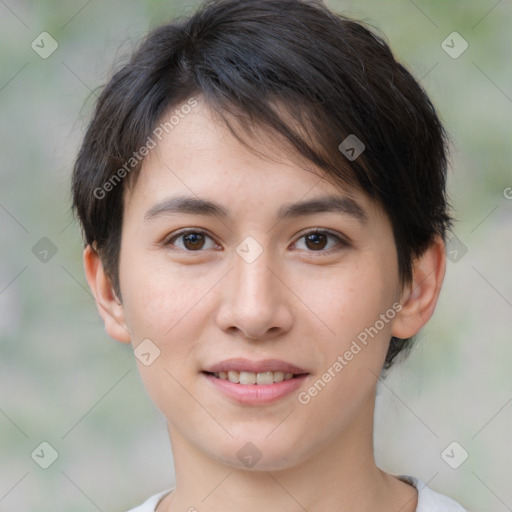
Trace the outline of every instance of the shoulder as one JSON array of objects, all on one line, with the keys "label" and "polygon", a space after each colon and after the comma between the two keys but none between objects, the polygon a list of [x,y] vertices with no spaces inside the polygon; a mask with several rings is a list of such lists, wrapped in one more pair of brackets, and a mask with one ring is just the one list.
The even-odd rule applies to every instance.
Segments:
[{"label": "shoulder", "polygon": [[416,512],[467,512],[462,506],[450,498],[434,491],[420,480],[414,477],[406,475],[399,475],[398,478],[411,484],[418,490],[418,503]]},{"label": "shoulder", "polygon": [[157,506],[162,499],[173,490],[171,489],[164,491],[153,496],[148,499],[140,505],[126,512],[155,512]]}]

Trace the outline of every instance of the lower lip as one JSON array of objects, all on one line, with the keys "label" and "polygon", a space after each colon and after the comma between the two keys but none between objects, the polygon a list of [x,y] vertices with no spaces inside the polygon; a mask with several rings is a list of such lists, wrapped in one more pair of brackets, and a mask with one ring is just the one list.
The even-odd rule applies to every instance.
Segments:
[{"label": "lower lip", "polygon": [[276,383],[266,385],[252,384],[248,385],[233,383],[228,380],[220,379],[208,374],[202,373],[214,387],[232,399],[243,404],[265,404],[273,402],[292,393],[302,385],[308,374],[304,374],[296,377]]}]

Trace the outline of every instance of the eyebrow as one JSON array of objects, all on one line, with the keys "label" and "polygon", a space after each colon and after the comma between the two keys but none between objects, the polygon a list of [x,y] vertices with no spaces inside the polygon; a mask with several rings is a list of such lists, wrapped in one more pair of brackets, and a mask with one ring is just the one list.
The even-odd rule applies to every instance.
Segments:
[{"label": "eyebrow", "polygon": [[294,203],[289,203],[285,204],[279,209],[278,218],[281,219],[309,215],[317,213],[332,212],[349,216],[354,218],[361,223],[366,223],[368,219],[368,215],[362,206],[361,206],[352,198],[345,196],[341,197],[332,195],[316,198],[311,200]]},{"label": "eyebrow", "polygon": [[[366,211],[352,198],[345,196],[336,196],[330,195],[309,200],[292,203],[286,203],[279,208],[277,216],[279,220],[310,215],[318,213],[332,212],[346,215],[352,217],[361,223],[366,223],[368,219]],[[156,204],[147,211],[144,216],[145,221],[149,221],[158,217],[181,213],[186,214],[215,216],[226,218],[229,214],[228,209],[216,202],[196,197],[182,196],[174,196],[166,199]]]}]

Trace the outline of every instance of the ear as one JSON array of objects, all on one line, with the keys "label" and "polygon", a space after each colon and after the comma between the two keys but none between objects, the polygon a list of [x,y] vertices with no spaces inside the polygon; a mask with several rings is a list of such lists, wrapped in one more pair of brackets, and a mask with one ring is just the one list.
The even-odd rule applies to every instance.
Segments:
[{"label": "ear", "polygon": [[101,259],[98,253],[89,244],[85,249],[83,255],[86,278],[90,288],[94,296],[99,313],[104,322],[106,332],[111,338],[124,343],[129,343],[131,339],[127,326],[125,322],[123,305],[117,297],[113,289],[110,279],[105,273]]},{"label": "ear", "polygon": [[422,255],[414,261],[412,282],[404,288],[400,302],[402,309],[394,319],[392,331],[393,336],[404,339],[414,336],[426,324],[433,314],[441,290],[446,268],[446,254],[445,245],[440,236],[435,239]]}]

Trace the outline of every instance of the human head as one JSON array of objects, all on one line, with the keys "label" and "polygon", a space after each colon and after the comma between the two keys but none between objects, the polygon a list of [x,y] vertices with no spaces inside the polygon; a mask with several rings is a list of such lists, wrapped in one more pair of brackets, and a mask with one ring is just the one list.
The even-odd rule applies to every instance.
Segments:
[{"label": "human head", "polygon": [[[101,94],[78,156],[73,173],[73,206],[82,225],[86,245],[95,245],[117,296],[122,300],[122,288],[118,272],[123,214],[123,197],[127,188],[135,186],[144,159],[139,150],[156,142],[155,129],[178,109],[192,98],[202,97],[238,138],[249,146],[255,127],[263,127],[288,145],[283,147],[319,167],[333,183],[362,191],[383,207],[390,220],[396,246],[400,279],[403,284],[410,282],[413,262],[433,241],[436,236],[443,238],[450,223],[445,192],[447,158],[445,134],[434,108],[423,90],[402,65],[397,63],[385,42],[361,24],[332,13],[320,2],[303,0],[257,1],[220,0],[208,3],[191,17],[162,26],[149,34],[126,65],[112,77]],[[351,134],[363,142],[365,149],[356,159],[350,160],[337,147]],[[409,341],[392,338],[385,364],[387,368]]]}]

